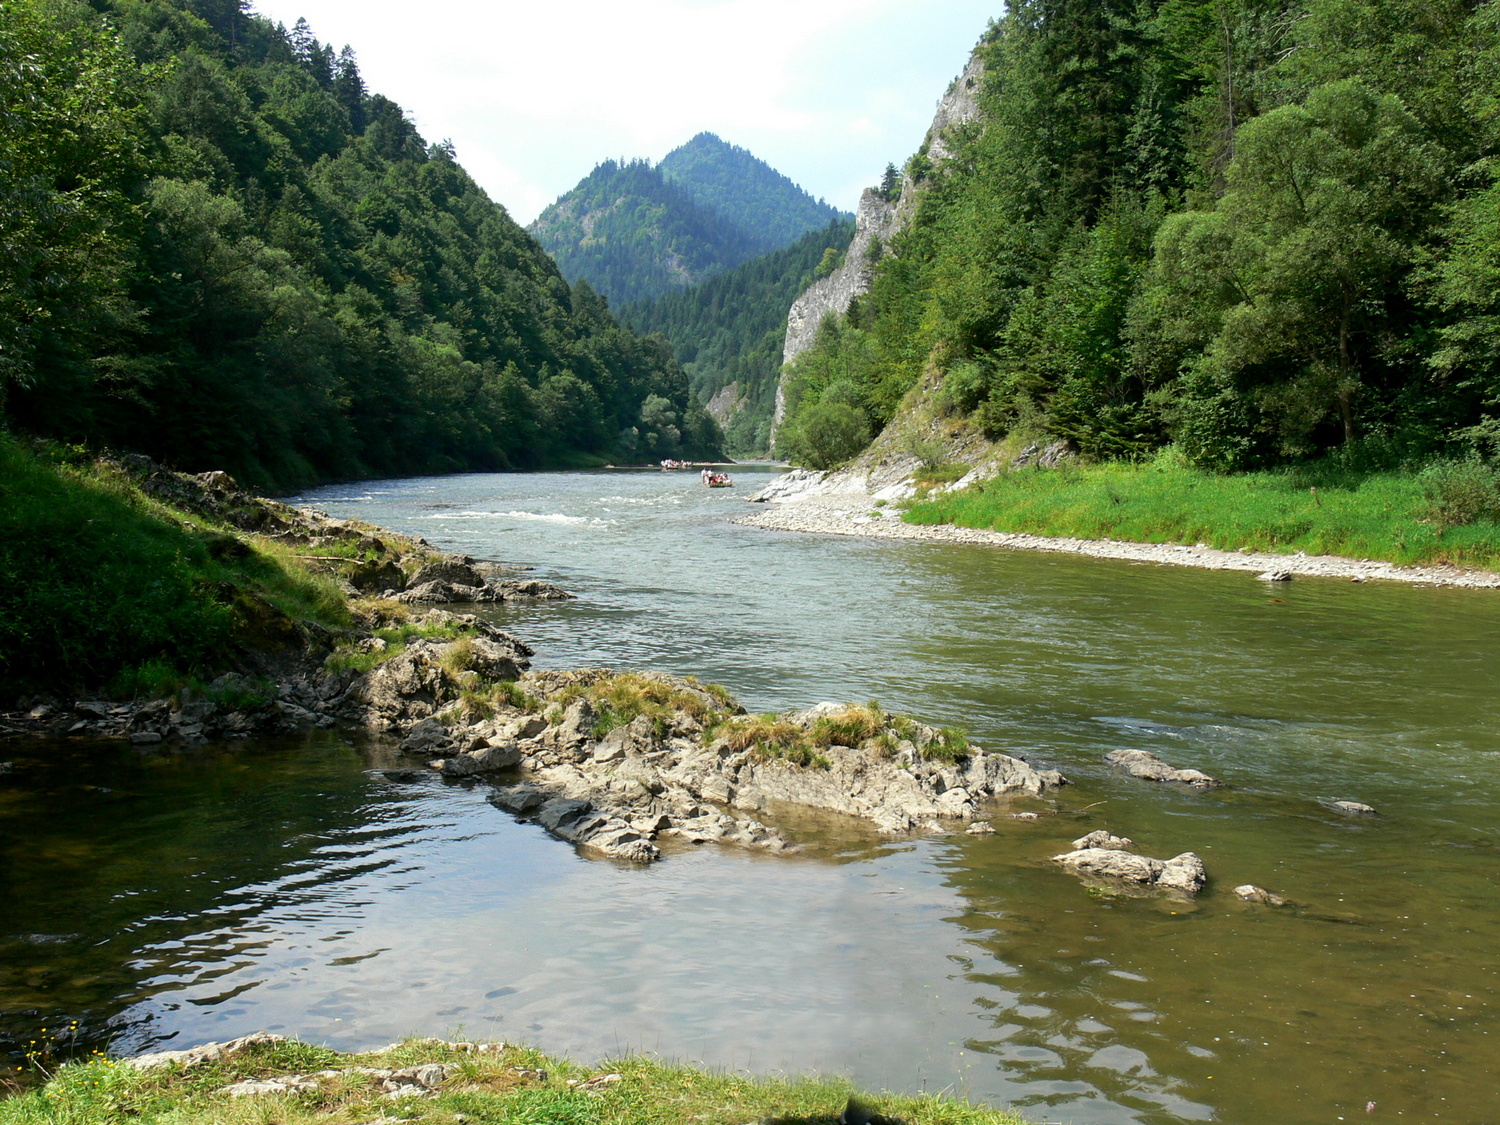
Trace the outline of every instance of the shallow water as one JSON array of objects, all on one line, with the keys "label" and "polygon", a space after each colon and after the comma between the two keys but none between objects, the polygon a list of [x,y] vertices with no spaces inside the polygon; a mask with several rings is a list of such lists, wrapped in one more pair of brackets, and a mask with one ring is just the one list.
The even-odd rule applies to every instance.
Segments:
[{"label": "shallow water", "polygon": [[[626,472],[459,477],[330,487],[305,498],[320,507],[422,535],[443,548],[529,565],[580,595],[578,602],[488,614],[536,646],[541,666],[652,666],[726,683],[756,711],[852,697],[967,726],[980,744],[1061,768],[1074,782],[1036,823],[997,819],[997,835],[883,842],[822,817],[792,826],[809,847],[796,858],[686,849],[647,870],[592,861],[486,805],[484,785],[387,782],[366,749],[332,735],[174,755],[8,743],[17,770],[0,779],[0,1027],[16,1037],[75,1016],[128,1049],[272,1029],[352,1048],[413,1032],[504,1037],[590,1058],[637,1049],[743,1069],[842,1072],[875,1089],[959,1089],[1047,1121],[1090,1122],[1494,1121],[1500,1057],[1500,594],[1305,580],[1274,590],[1240,575],[950,545],[788,535],[728,525],[762,475],[738,472],[736,492],[703,490],[692,475]],[[1197,850],[1214,881],[1196,905],[1098,896],[1044,862],[1077,834],[1106,825],[1156,856]],[[1100,759],[1131,745],[1231,782],[1205,794],[1117,777]],[[1299,904],[1283,911],[1244,906],[1227,894],[1239,882],[1260,882]],[[1382,809],[1376,821],[1346,821],[1317,803],[1350,796]]]}]

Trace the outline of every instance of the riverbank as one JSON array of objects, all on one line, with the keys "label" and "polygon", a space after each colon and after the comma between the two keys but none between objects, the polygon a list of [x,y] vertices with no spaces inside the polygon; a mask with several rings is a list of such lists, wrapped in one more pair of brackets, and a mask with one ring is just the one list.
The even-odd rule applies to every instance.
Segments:
[{"label": "riverbank", "polygon": [[1058,537],[962,526],[950,523],[915,523],[904,520],[901,512],[866,492],[843,492],[795,495],[732,521],[739,525],[779,531],[970,544],[1017,550],[1063,553],[1098,558],[1165,565],[1356,581],[1392,581],[1423,585],[1468,588],[1500,589],[1500,573],[1444,565],[1412,566],[1335,556],[1220,549],[1201,543],[1191,545]]},{"label": "riverbank", "polygon": [[[111,1125],[127,1117],[144,1125],[246,1125],[273,1120],[284,1125],[343,1125],[350,1122],[544,1122],[550,1125],[737,1125],[749,1120],[834,1125],[856,1090],[838,1079],[761,1079],[633,1057],[587,1066],[515,1045],[412,1039],[372,1052],[351,1055],[274,1036],[248,1036],[240,1040],[135,1060],[96,1059],[60,1067],[46,1086],[0,1102],[0,1125]],[[880,1095],[859,1102],[911,1125],[1024,1125],[1018,1116],[946,1098]]]}]

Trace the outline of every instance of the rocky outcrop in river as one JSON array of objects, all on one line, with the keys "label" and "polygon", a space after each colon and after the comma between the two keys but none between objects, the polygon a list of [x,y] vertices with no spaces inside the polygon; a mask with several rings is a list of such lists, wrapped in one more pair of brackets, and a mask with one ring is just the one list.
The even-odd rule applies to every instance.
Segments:
[{"label": "rocky outcrop in river", "polygon": [[722,842],[779,852],[790,842],[761,818],[773,819],[778,805],[810,807],[861,818],[882,832],[941,831],[950,823],[971,821],[997,796],[1040,793],[1065,783],[1062,775],[958,741],[955,735],[868,707],[827,704],[770,718],[749,716],[721,690],[663,674],[582,671],[529,673],[516,684],[530,710],[510,707],[477,722],[418,723],[402,744],[403,752],[425,759],[428,767],[454,778],[518,769],[518,776],[491,795],[496,807],[537,823],[559,838],[610,857],[638,861],[657,859],[662,841]]}]

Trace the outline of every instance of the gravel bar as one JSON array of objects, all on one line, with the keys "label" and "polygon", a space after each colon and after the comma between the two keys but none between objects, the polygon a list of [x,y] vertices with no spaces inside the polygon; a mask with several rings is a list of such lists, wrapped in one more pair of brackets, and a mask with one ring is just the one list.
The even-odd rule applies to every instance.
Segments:
[{"label": "gravel bar", "polygon": [[1500,574],[1448,566],[1406,566],[1334,556],[1317,556],[1226,551],[1210,547],[1051,537],[942,525],[917,525],[901,522],[896,513],[875,509],[872,496],[841,493],[800,497],[733,520],[734,524],[771,530],[983,545],[1009,549],[1073,554],[1091,557],[1213,569],[1361,581],[1394,581],[1427,586],[1500,589]]}]

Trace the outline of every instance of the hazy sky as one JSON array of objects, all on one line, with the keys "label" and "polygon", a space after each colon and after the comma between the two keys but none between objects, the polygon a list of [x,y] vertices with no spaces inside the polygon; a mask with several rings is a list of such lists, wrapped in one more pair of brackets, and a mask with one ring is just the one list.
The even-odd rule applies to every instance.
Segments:
[{"label": "hazy sky", "polygon": [[601,162],[612,157],[659,158],[700,131],[708,130],[753,152],[814,194],[848,211],[889,162],[902,163],[919,145],[935,106],[1000,5],[999,0],[506,0],[255,0],[255,10],[290,27],[301,15],[322,42],[353,46],[368,87],[401,103],[428,141],[453,140],[459,159],[487,191],[524,224]]}]

